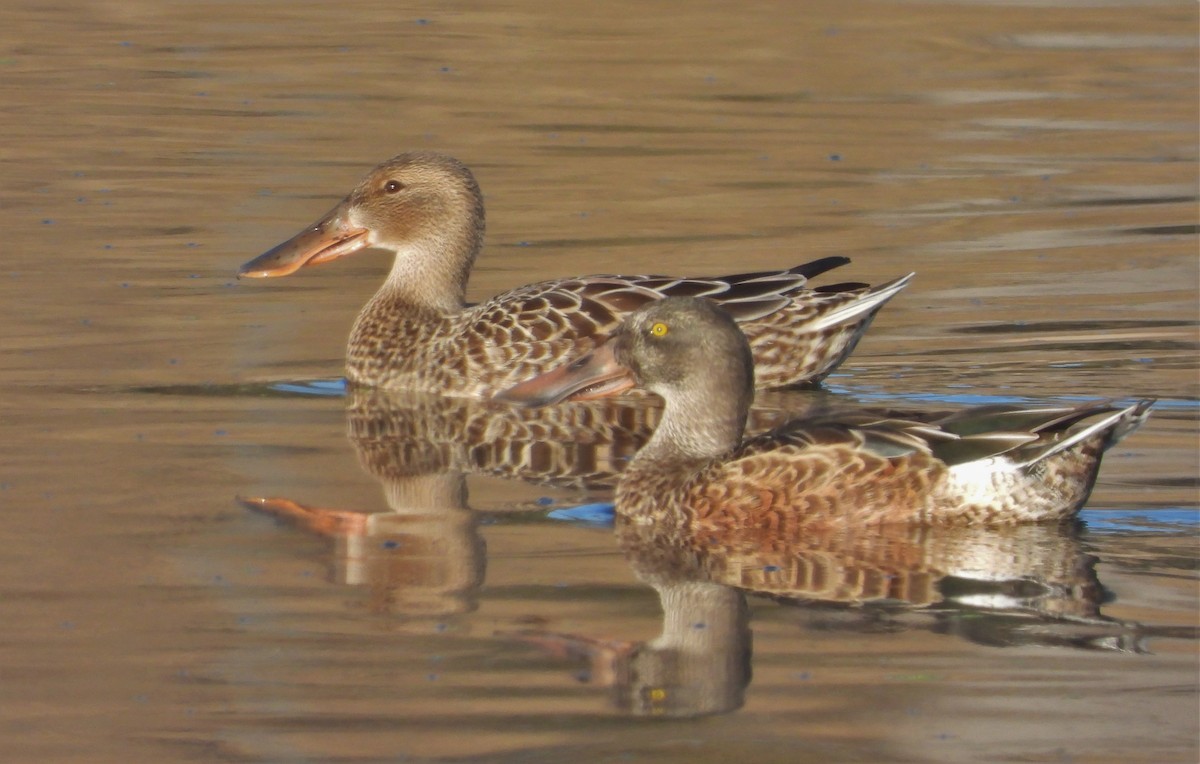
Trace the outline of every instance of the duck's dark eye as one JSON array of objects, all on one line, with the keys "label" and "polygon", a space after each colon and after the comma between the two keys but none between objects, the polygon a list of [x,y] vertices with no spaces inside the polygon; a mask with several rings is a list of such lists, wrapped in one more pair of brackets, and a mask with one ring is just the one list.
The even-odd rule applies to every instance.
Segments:
[{"label": "duck's dark eye", "polygon": [[400,182],[396,180],[388,180],[384,187],[385,192],[390,194],[398,192],[404,188],[404,185]]}]

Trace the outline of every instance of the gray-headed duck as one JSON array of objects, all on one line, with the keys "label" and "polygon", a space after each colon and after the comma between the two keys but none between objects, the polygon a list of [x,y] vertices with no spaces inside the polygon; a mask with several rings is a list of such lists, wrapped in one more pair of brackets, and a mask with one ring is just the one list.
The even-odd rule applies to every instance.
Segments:
[{"label": "gray-headed duck", "polygon": [[754,390],[751,349],[735,321],[712,303],[699,299],[673,298],[654,302],[634,312],[605,344],[587,355],[503,393],[498,399],[535,405],[614,394],[635,384],[663,397],[664,409],[659,427],[622,474],[615,497],[618,514],[658,525],[718,530],[896,523],[1000,524],[1067,520],[1077,514],[1092,490],[1103,452],[1146,420],[1152,400],[1143,400],[1123,408],[1101,403],[1049,408],[998,405],[974,408],[928,421],[868,413],[831,415],[794,421],[772,432],[743,440],[743,430]]}]

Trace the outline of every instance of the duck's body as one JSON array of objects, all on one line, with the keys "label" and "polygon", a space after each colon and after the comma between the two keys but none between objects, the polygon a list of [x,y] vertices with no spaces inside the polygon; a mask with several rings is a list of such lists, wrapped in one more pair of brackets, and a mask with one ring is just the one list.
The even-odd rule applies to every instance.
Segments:
[{"label": "duck's body", "polygon": [[743,441],[742,435],[753,387],[749,348],[732,321],[710,304],[693,300],[666,300],[635,313],[609,343],[570,367],[571,374],[552,372],[504,393],[502,399],[538,403],[553,402],[629,374],[640,384],[665,398],[661,425],[621,476],[615,504],[622,515],[661,526],[715,531],[754,527],[784,530],[816,526],[903,523],[996,524],[1065,520],[1075,515],[1091,493],[1103,452],[1143,422],[1153,401],[1141,401],[1120,410],[1105,403],[1056,408],[980,407],[930,421],[865,414],[830,416],[798,421],[775,431]]},{"label": "duck's body", "polygon": [[386,282],[358,315],[347,348],[347,378],[357,385],[487,397],[596,347],[635,309],[668,296],[705,296],[722,305],[739,321],[754,350],[760,387],[773,388],[820,381],[849,355],[879,309],[906,284],[912,274],[875,287],[853,282],[809,288],[808,280],[850,261],[842,257],[829,257],[785,270],[712,278],[598,275],[567,278],[524,286],[470,307],[465,301],[466,280],[483,241],[484,213],[480,190],[469,170],[451,157],[426,152],[403,154],[377,167],[342,203],[311,227],[242,267],[241,275],[260,277],[287,275],[304,266],[332,260],[369,248],[391,251],[396,257]]},{"label": "duck's body", "polygon": [[346,373],[352,383],[371,386],[487,397],[546,371],[576,355],[591,350],[613,332],[630,310],[672,294],[708,294],[742,317],[744,330],[752,340],[761,388],[774,388],[820,381],[849,355],[881,305],[905,285],[907,278],[870,289],[857,285],[845,291],[817,292],[804,286],[808,278],[845,262],[844,258],[829,258],[784,271],[731,276],[718,279],[673,279],[668,277],[593,275],[536,283],[496,296],[486,302],[445,312],[377,295],[357,317],[348,346]]},{"label": "duck's body", "polygon": [[[988,408],[969,410],[952,421],[926,422],[848,416],[799,422],[781,430],[747,440],[725,454],[704,460],[635,457],[623,475],[616,494],[623,513],[648,522],[694,528],[726,529],[760,527],[775,529],[895,523],[996,524],[1063,521],[1074,517],[1091,493],[1103,451],[1140,423],[1149,404],[1144,402],[1119,410],[1103,404],[1056,409]],[[989,419],[997,429],[963,437],[955,431]]]}]

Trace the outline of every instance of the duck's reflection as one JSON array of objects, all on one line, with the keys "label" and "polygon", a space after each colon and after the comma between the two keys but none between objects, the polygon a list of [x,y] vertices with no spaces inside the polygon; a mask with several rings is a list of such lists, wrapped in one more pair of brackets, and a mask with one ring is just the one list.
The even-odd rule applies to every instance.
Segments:
[{"label": "duck's reflection", "polygon": [[638,577],[657,591],[663,612],[663,628],[658,638],[640,643],[590,636],[527,631],[511,635],[556,655],[586,663],[583,679],[612,688],[615,708],[638,715],[690,716],[728,712],[740,708],[751,677],[751,633],[746,594],[765,595],[784,604],[805,605],[794,612],[807,628],[871,632],[922,628],[941,633],[951,632],[975,642],[999,646],[1036,644],[1141,651],[1139,627],[1102,616],[1103,590],[1095,574],[1095,558],[1084,551],[1074,526],[1034,525],[982,529],[881,526],[852,530],[813,530],[792,539],[760,531],[721,536],[670,534],[617,518],[617,540]]},{"label": "duck's reflection", "polygon": [[479,474],[521,479],[539,484],[584,490],[611,487],[623,463],[641,447],[653,429],[660,410],[650,398],[616,403],[610,401],[537,410],[514,408],[471,399],[365,390],[352,393],[347,410],[348,437],[363,469],[380,482],[389,512],[369,513],[352,508],[314,507],[289,498],[242,498],[244,504],[332,540],[333,547],[331,581],[368,587],[373,612],[412,616],[450,615],[473,610],[475,593],[483,580],[486,564],[485,545],[477,527],[481,517],[468,507],[467,474]]},{"label": "duck's reflection", "polygon": [[478,516],[466,508],[466,483],[462,473],[436,473],[381,480],[390,512],[372,513],[307,505],[281,497],[241,499],[246,506],[291,522],[304,529],[331,539],[333,547],[329,579],[337,584],[367,587],[369,610],[376,613],[426,617],[454,615],[475,609],[474,594],[483,580],[486,563],[485,544],[477,530]]},{"label": "duck's reflection", "polygon": [[[584,491],[610,489],[625,462],[645,443],[657,422],[662,408],[650,397],[537,409],[520,408],[477,400],[416,393],[355,390],[347,402],[347,435],[364,470],[380,482],[389,512],[371,514],[352,508],[316,507],[285,497],[242,498],[243,504],[333,540],[332,581],[368,587],[373,612],[417,616],[449,615],[474,609],[474,594],[483,579],[486,564],[485,545],[476,528],[480,517],[468,507],[467,474],[520,479],[530,483]],[[805,394],[765,395],[769,404],[756,408],[750,426],[764,431],[812,404],[818,397]]]},{"label": "duck's reflection", "polygon": [[555,407],[541,410],[519,408],[477,400],[413,393],[362,390],[353,392],[347,410],[348,436],[366,470],[386,484],[421,475],[443,472],[490,475],[567,488],[610,488],[625,462],[644,444],[657,423],[661,409],[651,398]]},{"label": "duck's reflection", "polygon": [[[687,716],[729,712],[741,706],[751,677],[750,593],[797,606],[790,614],[803,628],[863,632],[925,629],[991,645],[1064,645],[1081,648],[1139,650],[1143,631],[1100,614],[1104,591],[1095,575],[1095,559],[1084,551],[1075,526],[1028,525],[991,528],[880,526],[836,530],[812,528],[786,536],[764,530],[732,533],[663,532],[648,524],[626,523],[616,519],[616,540],[639,578],[658,591],[664,616],[660,636],[645,642],[623,641],[610,634],[563,634],[550,631],[500,632],[585,668],[582,675],[593,684],[611,688],[614,708],[629,714]],[[347,433],[363,468],[380,482],[389,511],[372,514],[340,508],[319,508],[284,498],[243,500],[249,505],[331,539],[334,582],[366,587],[371,610],[393,616],[440,617],[473,611],[486,568],[486,548],[478,527],[482,515],[468,505],[467,475],[484,474],[582,490],[611,488],[625,461],[642,446],[657,421],[659,409],[650,399],[529,410],[464,399],[363,391],[349,400]],[[755,427],[764,428],[821,399],[801,396],[756,411]]]}]

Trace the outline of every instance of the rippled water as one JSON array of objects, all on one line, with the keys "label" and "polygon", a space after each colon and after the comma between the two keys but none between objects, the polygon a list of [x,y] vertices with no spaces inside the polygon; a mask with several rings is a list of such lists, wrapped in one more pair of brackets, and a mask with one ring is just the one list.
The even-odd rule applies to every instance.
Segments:
[{"label": "rippled water", "polygon": [[[133,2],[16,5],[0,10],[0,88],[9,137],[0,147],[4,268],[0,269],[0,504],[7,512],[0,563],[0,758],[15,761],[612,761],[1195,761],[1198,751],[1196,562],[1198,345],[1196,4],[1179,2],[688,4],[510,2],[490,5]],[[473,167],[488,197],[489,243],[470,285],[473,300],[535,279],[591,271],[714,274],[848,254],[844,278],[872,282],[918,272],[823,392],[765,398],[772,410],[796,411],[831,401],[937,408],[980,402],[1159,397],[1151,422],[1108,455],[1082,527],[982,534],[849,535],[767,550],[750,544],[699,553],[610,528],[607,445],[630,449],[623,426],[600,428],[588,445],[530,435],[525,422],[495,422],[468,404],[348,399],[335,383],[350,322],[387,265],[368,255],[270,283],[234,281],[235,267],[317,218],[374,163],[411,147],[450,151]]]}]

